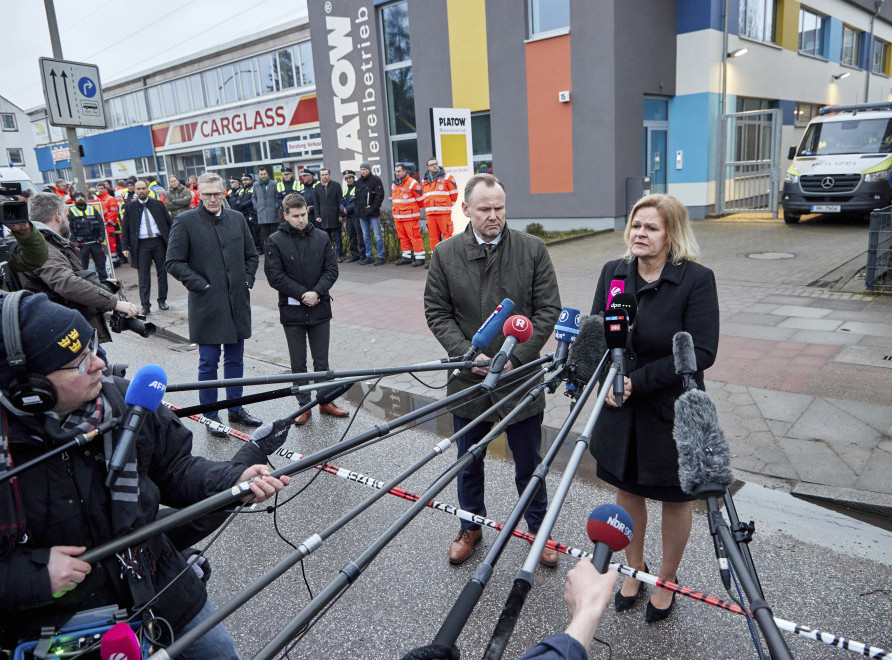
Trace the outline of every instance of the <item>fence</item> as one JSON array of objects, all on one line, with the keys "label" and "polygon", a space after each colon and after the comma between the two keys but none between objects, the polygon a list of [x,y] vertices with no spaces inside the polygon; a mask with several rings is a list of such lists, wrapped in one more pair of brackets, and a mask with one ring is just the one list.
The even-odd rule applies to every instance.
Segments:
[{"label": "fence", "polygon": [[875,210],[871,213],[868,244],[866,278],[865,285],[868,290],[892,293],[892,272],[890,272],[890,253],[892,253],[892,206]]}]

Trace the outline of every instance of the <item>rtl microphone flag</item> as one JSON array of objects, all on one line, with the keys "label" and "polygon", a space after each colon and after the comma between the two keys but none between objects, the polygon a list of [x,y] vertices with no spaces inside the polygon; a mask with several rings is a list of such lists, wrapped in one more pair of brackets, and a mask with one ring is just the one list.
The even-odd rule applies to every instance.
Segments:
[{"label": "rtl microphone flag", "polygon": [[590,539],[595,545],[593,563],[598,571],[603,574],[607,569],[612,553],[624,549],[631,541],[633,537],[633,524],[630,516],[624,508],[612,503],[605,503],[595,508],[590,515],[587,522],[587,533]]}]

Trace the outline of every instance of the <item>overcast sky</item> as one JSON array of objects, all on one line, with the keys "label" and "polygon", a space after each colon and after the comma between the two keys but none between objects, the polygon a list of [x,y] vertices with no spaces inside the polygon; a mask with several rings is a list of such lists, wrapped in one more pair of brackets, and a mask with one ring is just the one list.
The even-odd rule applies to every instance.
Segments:
[{"label": "overcast sky", "polygon": [[[101,81],[110,83],[124,77],[239,38],[306,15],[306,0],[142,0],[54,0],[64,59],[99,65]],[[43,0],[2,0],[3,28],[0,40],[0,61],[4,65],[0,94],[26,111],[44,103],[38,61],[40,57],[53,57]]]}]

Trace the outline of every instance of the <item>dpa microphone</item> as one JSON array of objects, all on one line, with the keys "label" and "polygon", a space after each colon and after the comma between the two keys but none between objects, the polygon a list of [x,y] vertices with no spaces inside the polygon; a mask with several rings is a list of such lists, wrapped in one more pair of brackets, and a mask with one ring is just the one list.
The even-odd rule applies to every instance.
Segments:
[{"label": "dpa microphone", "polygon": [[610,354],[611,361],[617,368],[613,388],[614,399],[618,408],[622,406],[624,394],[624,382],[623,378],[627,371],[625,355],[628,342],[629,329],[628,318],[623,310],[607,311],[603,321],[604,335]]}]

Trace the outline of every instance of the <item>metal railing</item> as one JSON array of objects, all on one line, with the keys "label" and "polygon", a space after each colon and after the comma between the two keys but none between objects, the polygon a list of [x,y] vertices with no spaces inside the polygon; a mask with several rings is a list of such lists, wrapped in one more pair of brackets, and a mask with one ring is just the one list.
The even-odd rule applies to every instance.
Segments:
[{"label": "metal railing", "polygon": [[779,199],[780,181],[780,138],[781,110],[770,110],[742,112],[723,115],[721,119],[720,163],[717,197],[718,212],[722,214],[729,213],[759,211],[772,212],[776,217]]},{"label": "metal railing", "polygon": [[892,293],[892,269],[890,265],[892,250],[892,206],[876,209],[871,214],[868,240],[867,263],[865,285],[868,290]]}]

